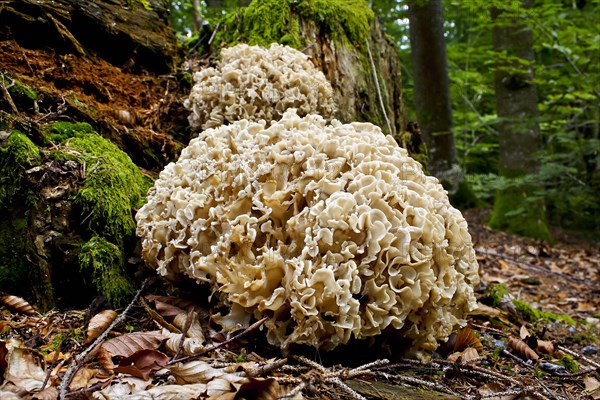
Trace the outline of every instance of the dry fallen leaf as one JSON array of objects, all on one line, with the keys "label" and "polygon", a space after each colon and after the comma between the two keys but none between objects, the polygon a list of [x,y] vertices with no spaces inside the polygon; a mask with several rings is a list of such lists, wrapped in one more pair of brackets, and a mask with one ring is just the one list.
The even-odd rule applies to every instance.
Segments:
[{"label": "dry fallen leaf", "polygon": [[25,300],[19,297],[10,295],[7,295],[0,297],[0,303],[4,304],[7,307],[15,311],[20,312],[24,314],[32,316],[37,314],[34,308]]},{"label": "dry fallen leaf", "polygon": [[104,310],[97,314],[92,317],[88,325],[85,343],[83,344],[87,344],[91,342],[99,336],[105,331],[118,315],[114,310]]},{"label": "dry fallen leaf", "polygon": [[454,351],[457,352],[463,351],[465,349],[470,348],[474,348],[478,351],[482,351],[483,347],[478,337],[474,331],[469,327],[464,327],[458,331],[456,337],[454,345]]},{"label": "dry fallen leaf", "polygon": [[31,393],[40,389],[45,379],[46,374],[41,366],[41,361],[39,356],[31,349],[24,347],[17,339],[10,339],[5,342],[5,346],[7,350],[6,360],[7,366],[4,372],[4,383],[10,383],[28,393]]},{"label": "dry fallen leaf", "polygon": [[531,335],[526,326],[524,325],[523,324],[520,328],[520,338],[523,340],[527,340]]},{"label": "dry fallen leaf", "polygon": [[128,357],[140,350],[156,350],[166,338],[158,331],[151,331],[147,332],[139,332],[123,335],[109,340],[102,344],[97,354],[97,359],[106,371],[111,372],[115,369],[115,365],[112,359],[114,357]]},{"label": "dry fallen leaf", "polygon": [[536,352],[529,347],[526,343],[519,339],[514,338],[510,337],[507,343],[508,347],[512,349],[514,353],[523,358],[527,360],[531,360],[538,361],[539,357]]},{"label": "dry fallen leaf", "polygon": [[57,388],[55,387],[46,387],[45,389],[31,397],[32,400],[55,400],[59,397],[59,392]]},{"label": "dry fallen leaf", "polygon": [[463,364],[468,362],[479,357],[478,351],[473,347],[468,347],[461,352],[457,352],[452,354],[448,357],[448,361],[460,364]]},{"label": "dry fallen leaf", "polygon": [[163,353],[157,350],[140,350],[128,357],[122,359],[114,370],[115,373],[125,373],[145,380],[149,379],[152,373],[166,366],[169,361],[169,357]]},{"label": "dry fallen leaf", "polygon": [[589,396],[593,399],[596,400],[600,399],[600,382],[595,378],[591,376],[584,377],[585,391],[584,389],[585,394]]},{"label": "dry fallen leaf", "polygon": [[[181,349],[180,355],[191,355],[196,354],[201,351],[205,348],[204,344],[204,340],[197,339],[193,338],[184,338],[183,345]],[[170,332],[166,329],[162,329],[162,334],[168,338],[165,344],[168,354],[175,355],[179,349],[181,341],[183,334],[179,334]]]},{"label": "dry fallen leaf", "polygon": [[550,341],[541,340],[537,340],[537,345],[536,349],[540,352],[545,354],[554,355],[556,350],[557,350],[557,346],[554,342]]},{"label": "dry fallen leaf", "polygon": [[187,313],[183,312],[174,317],[173,323],[177,328],[183,332],[189,317],[192,321],[186,326],[189,326],[185,333],[188,338],[194,338],[199,340],[204,341],[205,337],[203,331],[203,329],[199,321],[199,315],[197,312]]},{"label": "dry fallen leaf", "polygon": [[184,363],[186,364],[180,363],[173,365],[170,369],[172,373],[175,377],[178,383],[182,384],[189,383],[207,383],[217,378],[221,378],[225,379],[229,382],[244,382],[247,378],[243,377],[238,373],[228,373],[221,369],[214,368],[204,361],[197,360]]},{"label": "dry fallen leaf", "polygon": [[243,383],[236,392],[235,397],[237,399],[273,400],[277,399],[284,395],[278,382],[273,378],[269,378],[265,379],[261,378],[250,378],[248,382]]}]

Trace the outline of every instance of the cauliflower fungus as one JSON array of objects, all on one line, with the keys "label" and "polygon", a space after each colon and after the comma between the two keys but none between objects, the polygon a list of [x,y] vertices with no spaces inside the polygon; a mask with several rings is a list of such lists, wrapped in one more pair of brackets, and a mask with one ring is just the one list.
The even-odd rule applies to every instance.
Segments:
[{"label": "cauliflower fungus", "polygon": [[438,339],[445,339],[468,311],[476,305],[472,287],[478,282],[478,268],[466,222],[459,211],[450,206],[446,193],[436,179],[425,175],[420,165],[377,127],[369,123],[342,124],[335,119],[330,125],[319,115],[299,116],[291,109],[281,119],[267,127],[264,121],[255,123],[244,120],[204,132],[190,142],[178,161],[167,166],[149,194],[149,202],[137,212],[138,234],[142,237],[144,259],[162,275],[184,274],[198,281],[208,283],[222,304],[229,307],[231,313],[213,318],[226,330],[247,327],[251,318],[267,317],[268,341],[284,348],[295,342],[330,350],[354,337],[359,339],[379,334],[387,327],[401,330],[404,337],[413,341],[413,348],[434,349]]},{"label": "cauliflower fungus", "polygon": [[263,119],[269,122],[280,119],[287,108],[296,108],[301,116],[316,113],[328,119],[333,117],[335,110],[332,87],[321,71],[317,70],[306,55],[290,47],[274,43],[268,48],[241,44],[221,51],[222,60],[217,68],[205,68],[194,75],[195,84],[188,99],[185,104],[192,112],[189,118],[190,125],[194,128],[208,129],[243,119],[254,121]]}]

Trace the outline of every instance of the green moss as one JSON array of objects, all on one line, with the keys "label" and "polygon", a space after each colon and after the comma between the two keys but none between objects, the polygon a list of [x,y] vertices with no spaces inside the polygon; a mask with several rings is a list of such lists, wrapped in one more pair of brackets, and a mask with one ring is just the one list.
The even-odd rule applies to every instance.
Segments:
[{"label": "green moss", "polygon": [[499,284],[491,284],[486,289],[486,295],[492,299],[492,303],[494,307],[498,307],[502,304],[503,298],[507,297],[510,298],[510,295],[505,285]]},{"label": "green moss", "polygon": [[0,208],[5,208],[15,200],[15,197],[21,186],[24,178],[24,171],[38,164],[41,159],[39,149],[27,136],[20,132],[13,130],[5,141],[0,142]]},{"label": "green moss", "polygon": [[94,134],[96,133],[92,126],[86,123],[55,122],[48,127],[45,139],[48,144],[52,143],[57,144],[63,143],[68,139],[78,136],[81,136],[87,134]]},{"label": "green moss", "polygon": [[536,309],[526,302],[519,300],[513,300],[513,304],[514,304],[517,311],[523,318],[529,322],[533,323],[539,321],[553,322],[562,321],[570,325],[575,325],[575,320],[571,316],[564,314],[557,314],[543,311]]},{"label": "green moss", "polygon": [[104,296],[115,306],[123,305],[134,292],[134,288],[132,284],[128,279],[123,267],[124,263],[123,254],[118,246],[99,236],[93,236],[89,241],[82,245],[79,257],[80,270],[90,273],[94,284],[100,293]]},{"label": "green moss", "polygon": [[[526,302],[519,300],[514,300],[513,298],[512,302],[519,315],[525,320],[529,322],[534,323],[541,320],[542,321],[550,322],[563,321],[570,325],[575,325],[574,319],[568,315],[562,314],[557,314],[538,310]],[[493,306],[498,307],[502,305],[502,299],[506,297],[510,298],[510,295],[506,286],[499,284],[488,285],[486,289],[486,295],[492,299]]]},{"label": "green moss", "polygon": [[246,8],[227,13],[220,21],[222,28],[217,34],[215,42],[219,45],[233,45],[240,42],[267,47],[274,42],[284,44],[299,49],[306,44],[300,32],[300,17],[307,21],[311,21],[325,32],[331,34],[334,40],[352,43],[362,43],[366,40],[374,15],[366,0],[303,0],[299,1],[281,0],[255,0]]},{"label": "green moss", "polygon": [[85,163],[84,173],[85,178],[81,187],[77,193],[75,202],[81,209],[83,216],[83,221],[90,230],[120,244],[128,237],[133,237],[135,230],[135,223],[131,209],[140,207],[146,200],[145,195],[150,185],[130,158],[115,145],[94,132],[88,124],[55,123],[50,130],[50,138],[58,141],[62,146],[54,152],[56,157],[72,157],[81,163]]},{"label": "green moss", "polygon": [[374,14],[366,0],[303,0],[298,3],[296,7],[299,14],[305,18],[313,21],[334,35],[334,39],[341,39],[335,36],[338,32],[344,32],[347,39],[352,43],[358,43],[362,44],[366,39],[369,33],[370,25],[374,18]]},{"label": "green moss", "polygon": [[526,184],[514,183],[507,187],[498,191],[496,195],[492,214],[488,223],[491,228],[500,230],[514,234],[543,240],[547,242],[551,243],[553,240],[546,222],[545,212],[545,208],[541,200],[536,200],[533,195],[534,189]]},{"label": "green moss", "polygon": [[568,372],[573,373],[578,372],[579,370],[579,366],[575,360],[569,355],[565,355],[560,359],[560,364],[564,366],[567,370]]},{"label": "green moss", "polygon": [[8,91],[14,99],[12,100],[19,101],[25,101],[23,100],[33,101],[37,100],[38,95],[36,91],[28,86],[24,84],[17,79],[14,79],[14,83],[8,90]]},{"label": "green moss", "polygon": [[293,15],[290,3],[284,0],[268,0],[258,1],[254,0],[247,8],[243,14],[242,25],[242,31],[246,33],[246,40],[248,44],[266,47],[275,42],[280,43],[284,37],[288,45],[298,48],[302,45],[302,40],[300,36],[299,27],[297,20],[297,16]]}]

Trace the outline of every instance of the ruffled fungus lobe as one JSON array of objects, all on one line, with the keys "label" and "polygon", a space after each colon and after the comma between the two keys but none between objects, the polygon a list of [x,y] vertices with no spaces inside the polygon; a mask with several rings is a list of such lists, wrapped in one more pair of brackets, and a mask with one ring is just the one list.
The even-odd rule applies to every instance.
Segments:
[{"label": "ruffled fungus lobe", "polygon": [[194,78],[196,82],[185,105],[192,110],[189,120],[192,128],[208,129],[243,119],[253,121],[264,120],[268,122],[279,120],[288,108],[296,108],[301,117],[315,112],[330,120],[335,112],[332,87],[321,71],[317,70],[306,55],[290,47],[273,43],[268,49],[258,46],[250,46],[242,44],[221,51],[222,60],[217,68],[206,68],[195,74]]},{"label": "ruffled fungus lobe", "polygon": [[342,124],[335,120],[330,125],[319,115],[298,116],[292,109],[267,128],[265,122],[252,123],[245,120],[203,132],[188,145],[178,161],[167,166],[149,194],[149,202],[137,213],[138,233],[143,239],[143,257],[162,275],[184,274],[201,282],[207,282],[223,304],[231,307],[228,315],[213,318],[227,330],[246,327],[251,319],[267,316],[268,341],[285,348],[294,342],[330,350],[354,337],[359,339],[379,334],[386,328],[394,328],[413,341],[414,348],[433,349],[438,339],[445,339],[475,303],[473,287],[478,281],[478,268],[466,222],[459,211],[450,206],[446,193],[436,179],[425,175],[420,165],[377,127],[368,123]]}]

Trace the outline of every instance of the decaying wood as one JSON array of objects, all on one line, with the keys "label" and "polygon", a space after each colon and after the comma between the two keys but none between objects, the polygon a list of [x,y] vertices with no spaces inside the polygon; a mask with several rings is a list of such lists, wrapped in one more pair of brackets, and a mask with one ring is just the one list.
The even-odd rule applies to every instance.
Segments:
[{"label": "decaying wood", "polygon": [[25,45],[40,48],[48,46],[58,53],[75,52],[81,55],[92,55],[93,53],[117,66],[142,66],[156,72],[166,72],[171,70],[176,61],[176,37],[168,22],[168,2],[164,0],[157,0],[146,6],[140,1],[119,0],[98,2],[94,1],[60,0],[48,1],[26,0],[2,0],[2,11],[0,15],[0,33]]}]

